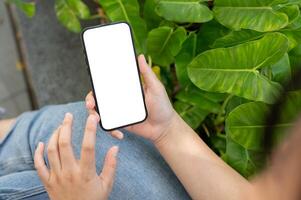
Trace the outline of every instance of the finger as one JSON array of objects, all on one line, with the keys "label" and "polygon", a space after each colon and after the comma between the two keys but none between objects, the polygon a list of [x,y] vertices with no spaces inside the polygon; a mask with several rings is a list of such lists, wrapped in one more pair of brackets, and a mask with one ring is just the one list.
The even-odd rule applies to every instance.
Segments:
[{"label": "finger", "polygon": [[117,156],[119,149],[119,147],[118,146],[114,146],[108,151],[105,158],[104,165],[103,169],[100,175],[99,176],[104,182],[104,183],[108,185],[111,191],[114,181],[117,164]]},{"label": "finger", "polygon": [[95,109],[96,105],[94,96],[92,90],[86,97],[86,108],[87,108],[90,115],[92,114],[97,116],[99,119],[99,114],[97,113]]},{"label": "finger", "polygon": [[46,165],[45,166],[44,155],[44,143],[41,142],[39,143],[34,155],[34,164],[37,171],[38,175],[43,183],[46,184],[49,179],[50,174],[48,169]]},{"label": "finger", "polygon": [[96,138],[97,122],[98,124],[97,119],[94,115],[90,115],[87,120],[84,137],[82,145],[81,156],[80,164],[83,171],[95,172],[96,169],[95,164],[95,148]]},{"label": "finger", "polygon": [[94,110],[95,106],[95,101],[94,96],[92,91],[90,91],[86,97],[86,105],[87,109],[92,110]]},{"label": "finger", "polygon": [[147,88],[156,87],[160,82],[155,74],[152,70],[151,67],[149,67],[147,63],[144,55],[140,55],[138,58],[139,68],[144,80],[145,84]]},{"label": "finger", "polygon": [[113,130],[115,131],[111,131],[110,134],[115,138],[121,140],[124,138],[124,135],[121,131],[117,130]]},{"label": "finger", "polygon": [[49,141],[47,150],[49,163],[50,167],[50,170],[57,174],[59,173],[61,169],[61,165],[58,150],[58,140],[60,128],[60,126],[53,134],[50,139]]},{"label": "finger", "polygon": [[59,152],[61,164],[63,170],[69,170],[76,165],[76,160],[73,151],[71,140],[72,131],[73,115],[70,113],[66,113],[63,123],[60,130],[59,137],[59,143],[58,141],[59,147]]}]

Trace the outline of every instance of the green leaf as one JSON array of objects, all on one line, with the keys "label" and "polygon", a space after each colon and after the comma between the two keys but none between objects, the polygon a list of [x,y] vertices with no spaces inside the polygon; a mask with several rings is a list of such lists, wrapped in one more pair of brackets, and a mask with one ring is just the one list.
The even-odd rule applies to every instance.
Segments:
[{"label": "green leaf", "polygon": [[251,41],[256,40],[264,36],[265,33],[258,32],[250,30],[242,30],[240,31],[232,31],[226,35],[216,40],[211,47],[213,48],[228,47],[234,46],[240,44]]},{"label": "green leaf", "polygon": [[188,66],[188,74],[191,80],[196,86],[205,91],[227,93],[246,98],[251,100],[262,101],[268,103],[273,103],[282,90],[281,84],[271,81],[259,73],[259,71],[262,67],[271,65],[278,61],[288,50],[288,40],[283,34],[277,33],[271,33],[265,35],[262,39],[227,48],[214,49],[205,52],[197,56]]},{"label": "green leaf", "polygon": [[198,128],[209,113],[208,111],[203,110],[196,106],[191,105],[187,103],[179,101],[176,101],[174,104],[175,109],[178,113],[190,127],[194,129]]},{"label": "green leaf", "polygon": [[273,0],[263,0],[259,1],[255,0],[215,0],[214,14],[216,19],[225,26],[234,30],[249,29],[261,32],[275,31],[283,28],[289,24],[289,17],[284,13],[275,9],[275,3],[280,3]]},{"label": "green leaf", "polygon": [[301,16],[299,16],[299,17],[286,27],[282,30],[287,30],[292,31],[293,30],[300,29],[301,27]]},{"label": "green leaf", "polygon": [[[263,103],[257,102],[250,102],[242,105],[233,110],[228,116],[226,120],[226,132],[229,137],[234,141],[244,147],[245,149],[259,151],[263,150],[263,135],[265,127],[267,126],[266,122],[266,118],[270,111],[270,106]],[[287,97],[287,102],[282,106],[281,111],[278,122],[274,126],[276,139],[280,138],[293,126],[294,122],[299,114],[301,107],[301,91],[296,91],[294,92],[290,92]]]},{"label": "green leaf", "polygon": [[301,61],[301,44],[300,44],[297,46],[289,52],[289,56],[291,64],[292,74],[296,73],[297,71],[301,69],[300,67],[301,67],[300,65]]},{"label": "green leaf", "polygon": [[210,21],[210,22],[202,24],[202,27],[197,34],[197,54],[198,54],[209,49],[211,49],[211,45],[213,44],[215,40],[228,34],[229,30],[214,20]]},{"label": "green leaf", "polygon": [[55,0],[55,7],[56,15],[61,24],[63,25],[69,30],[73,32],[77,33],[81,31],[81,26],[80,22],[78,18],[78,12],[77,10],[73,10],[75,5],[71,6],[68,1],[64,0]]},{"label": "green leaf", "polygon": [[215,151],[217,151],[220,155],[224,155],[226,152],[226,144],[227,146],[226,140],[226,136],[223,134],[213,134],[215,135],[210,135],[209,140],[210,138],[210,142]]},{"label": "green leaf", "polygon": [[190,33],[190,34],[184,43],[183,43],[181,51],[178,54],[175,59],[175,63],[176,71],[177,78],[181,86],[183,87],[191,83],[191,82],[189,79],[187,72],[187,68],[188,64],[192,61],[195,56],[196,56],[197,36],[195,33]]},{"label": "green leaf", "polygon": [[250,102],[249,100],[239,97],[235,96],[233,96],[229,101],[227,105],[226,106],[225,110],[226,112],[226,116],[237,107],[243,104]]},{"label": "green leaf", "polygon": [[[267,114],[269,111],[269,106],[263,103],[257,102],[250,102],[252,103],[247,103],[240,106],[233,110],[228,116],[226,120],[226,132],[230,138],[242,146],[246,149],[253,150],[263,150],[263,143],[262,145],[263,138],[263,132],[266,125],[265,119]],[[285,124],[281,124],[281,126],[285,126]]]},{"label": "green leaf", "polygon": [[283,7],[280,9],[278,10],[284,13],[288,16],[289,20],[289,24],[293,23],[300,15],[300,13],[299,6],[297,5],[291,5]]},{"label": "green leaf", "polygon": [[124,21],[128,22],[131,26],[135,43],[135,46],[138,54],[143,53],[145,53],[145,40],[147,33],[147,29],[145,21],[140,17],[140,9],[137,0],[99,0],[100,5],[102,6],[105,11],[105,12],[109,19],[115,22],[120,21]]},{"label": "green leaf", "polygon": [[69,6],[76,15],[78,18],[83,19],[87,19],[91,16],[90,11],[87,5],[80,0],[65,0],[68,4]]},{"label": "green leaf", "polygon": [[168,27],[161,27],[154,29],[150,32],[149,33],[147,40],[147,51],[148,53],[152,58],[154,62],[155,63],[161,66],[167,66],[174,62],[175,57],[179,52],[181,49],[182,43],[185,41],[186,37],[186,32],[184,28],[180,27],[175,30],[175,32],[172,28]]},{"label": "green leaf", "polygon": [[282,59],[281,58],[278,62],[271,66],[272,73],[273,77],[272,80],[280,83],[283,85],[284,85],[288,84],[292,77],[291,69],[290,64],[289,58],[288,54],[285,54]]},{"label": "green leaf", "polygon": [[204,4],[199,1],[201,0],[160,0],[156,9],[157,13],[161,16],[167,20],[182,23],[200,23],[207,22],[213,19],[213,16],[211,10]]},{"label": "green leaf", "polygon": [[146,0],[144,4],[143,14],[143,18],[144,18],[147,24],[148,29],[150,30],[155,28],[159,26],[159,25],[162,20],[162,18],[156,13],[155,9],[159,1],[160,0]]},{"label": "green leaf", "polygon": [[176,99],[194,106],[198,107],[203,110],[218,114],[219,113],[221,109],[221,105],[217,102],[213,101],[205,94],[207,93],[199,89],[192,85],[188,85],[183,89],[176,95]]},{"label": "green leaf", "polygon": [[223,157],[224,160],[232,167],[245,177],[247,178],[253,175],[259,169],[263,167],[264,163],[264,154],[261,152],[256,152],[245,149],[245,148],[227,137],[226,153]]},{"label": "green leaf", "polygon": [[25,2],[22,0],[8,0],[8,3],[12,3],[16,5],[16,7],[20,9],[25,15],[29,17],[33,17],[35,15],[36,9],[35,2]]}]

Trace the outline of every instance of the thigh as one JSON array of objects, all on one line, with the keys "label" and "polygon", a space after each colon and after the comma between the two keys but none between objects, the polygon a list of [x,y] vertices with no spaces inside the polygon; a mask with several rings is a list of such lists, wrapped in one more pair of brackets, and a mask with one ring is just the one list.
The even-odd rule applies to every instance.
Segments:
[{"label": "thigh", "polygon": [[[112,146],[117,144],[120,148],[120,152],[118,156],[119,161],[117,170],[116,179],[110,199],[189,199],[188,195],[174,174],[151,143],[143,139],[123,130],[125,133],[125,138],[121,141],[115,139],[98,127],[96,146],[96,160],[98,172],[100,172],[103,164],[103,160],[107,151]],[[33,153],[39,141],[47,143],[52,133],[62,121],[66,112],[70,112],[74,115],[74,119],[72,141],[75,154],[79,158],[80,156],[81,144],[84,132],[85,124],[88,115],[85,108],[84,103],[75,103],[59,106],[55,106],[47,107],[38,112],[26,114],[31,116],[26,116],[32,120],[25,125],[21,122],[23,117],[17,121],[16,126],[21,123],[24,129],[15,128],[13,133],[11,133],[11,138],[7,140],[7,149],[9,150],[17,145],[17,141],[21,142],[21,140],[26,141],[24,147],[19,148],[24,150],[23,157],[28,157],[31,161],[27,164],[23,162],[24,167],[21,169],[30,170],[34,170],[33,165]],[[45,151],[45,161],[48,166],[47,154]],[[21,132],[26,129],[25,137]],[[4,156],[0,154],[0,161]],[[12,157],[17,157],[14,153]],[[1,185],[0,192],[1,194]]]},{"label": "thigh", "polygon": [[37,175],[36,171],[32,170],[30,171],[18,172],[9,174],[4,176],[0,176],[0,199],[7,200],[14,200],[25,199],[36,200],[41,199],[45,200],[49,199],[47,194]]}]

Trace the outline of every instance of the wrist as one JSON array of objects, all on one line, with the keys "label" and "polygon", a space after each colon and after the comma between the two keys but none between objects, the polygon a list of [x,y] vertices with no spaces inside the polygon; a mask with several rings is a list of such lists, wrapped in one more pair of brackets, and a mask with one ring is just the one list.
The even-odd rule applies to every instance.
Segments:
[{"label": "wrist", "polygon": [[173,110],[173,114],[171,118],[171,119],[164,130],[157,139],[153,141],[154,144],[157,148],[162,145],[166,143],[174,132],[176,132],[173,130],[176,130],[178,126],[182,123],[182,119],[175,110],[174,112]]}]

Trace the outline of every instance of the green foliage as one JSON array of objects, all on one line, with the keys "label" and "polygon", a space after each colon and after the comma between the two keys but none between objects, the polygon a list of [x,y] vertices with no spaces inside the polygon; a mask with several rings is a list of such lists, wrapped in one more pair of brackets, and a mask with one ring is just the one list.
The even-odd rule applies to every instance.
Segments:
[{"label": "green foliage", "polygon": [[35,3],[33,2],[25,2],[22,0],[9,0],[6,2],[15,4],[18,8],[24,12],[24,14],[28,16],[28,17],[32,17],[34,16],[36,11],[35,8]]},{"label": "green foliage", "polygon": [[[160,66],[159,73],[162,81],[165,85],[176,110],[191,127],[200,135],[207,138],[208,143],[222,158],[243,175],[248,177],[254,174],[264,165],[263,142],[263,131],[267,124],[265,120],[271,109],[271,104],[275,102],[291,78],[293,73],[299,69],[298,64],[301,60],[301,29],[300,0],[174,0],[98,0],[99,4],[109,21],[126,21],[132,26],[137,52],[146,54],[153,66]],[[77,32],[81,31],[80,20],[92,18],[90,12],[85,4],[79,0],[56,0],[55,5],[57,15],[60,22],[71,31]],[[292,126],[296,116],[296,112],[301,109],[301,91],[293,89],[293,85],[281,113],[273,139],[277,144],[285,135],[285,131]],[[11,0],[21,9],[23,4],[21,0]]]},{"label": "green foliage", "polygon": [[90,11],[88,7],[80,0],[55,0],[55,9],[58,20],[66,27],[71,31],[74,32],[80,32],[81,30],[81,25],[79,19],[86,19],[90,17]]},{"label": "green foliage", "polygon": [[201,23],[206,22],[212,20],[213,16],[211,10],[204,4],[199,1],[201,0],[163,0],[158,2],[158,5],[156,9],[158,14],[164,18],[171,21],[182,23],[188,22],[189,23]]}]

